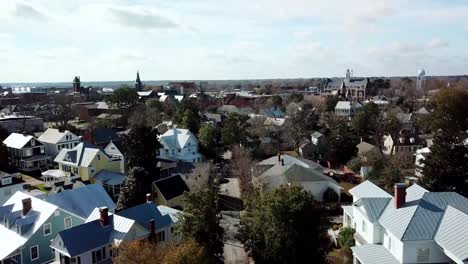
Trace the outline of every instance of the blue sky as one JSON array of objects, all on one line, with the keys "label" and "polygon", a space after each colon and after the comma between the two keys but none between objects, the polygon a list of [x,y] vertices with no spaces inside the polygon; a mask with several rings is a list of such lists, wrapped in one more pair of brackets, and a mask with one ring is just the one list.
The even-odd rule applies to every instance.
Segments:
[{"label": "blue sky", "polygon": [[134,78],[136,70],[140,70],[142,79],[155,80],[182,79],[234,79],[318,77],[343,76],[347,68],[353,69],[356,76],[413,76],[419,68],[425,68],[428,75],[445,75],[468,74],[468,1],[463,0],[290,0],[112,0],[0,0],[0,82],[71,81],[76,74],[86,81],[109,80],[130,80]]}]

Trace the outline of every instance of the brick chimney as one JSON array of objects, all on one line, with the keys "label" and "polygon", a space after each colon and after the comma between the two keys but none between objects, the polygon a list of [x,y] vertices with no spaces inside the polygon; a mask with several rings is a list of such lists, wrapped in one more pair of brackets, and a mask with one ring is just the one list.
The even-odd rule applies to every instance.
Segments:
[{"label": "brick chimney", "polygon": [[152,201],[152,196],[149,192],[147,195],[146,193],[146,199],[147,203],[151,203]]},{"label": "brick chimney", "polygon": [[32,208],[32,202],[31,198],[27,198],[22,200],[22,215],[25,216]]},{"label": "brick chimney", "polygon": [[99,207],[100,215],[100,219],[101,223],[103,226],[107,226],[109,225],[109,221],[108,208],[106,207],[101,207],[100,209]]},{"label": "brick chimney", "polygon": [[281,165],[284,166],[284,159],[281,159]]},{"label": "brick chimney", "polygon": [[394,192],[395,208],[398,209],[404,206],[406,202],[406,188],[407,188],[406,184],[402,183],[396,183],[394,187]]},{"label": "brick chimney", "polygon": [[277,155],[278,159],[278,163],[282,162],[281,161],[281,154],[279,151]]}]

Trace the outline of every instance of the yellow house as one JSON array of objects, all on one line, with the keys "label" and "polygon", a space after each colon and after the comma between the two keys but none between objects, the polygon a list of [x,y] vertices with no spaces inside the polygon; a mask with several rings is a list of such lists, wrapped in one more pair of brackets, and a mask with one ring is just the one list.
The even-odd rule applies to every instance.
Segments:
[{"label": "yellow house", "polygon": [[190,191],[184,180],[182,179],[180,175],[175,175],[170,177],[153,182],[153,188],[157,205],[162,205],[182,210],[184,206],[184,193]]},{"label": "yellow house", "polygon": [[67,172],[72,176],[79,176],[84,181],[91,181],[95,175],[102,170],[106,170],[114,172],[121,172],[121,158],[109,155],[96,146],[85,142],[82,142],[71,149],[62,149],[55,159],[54,161],[59,164],[59,170]]}]

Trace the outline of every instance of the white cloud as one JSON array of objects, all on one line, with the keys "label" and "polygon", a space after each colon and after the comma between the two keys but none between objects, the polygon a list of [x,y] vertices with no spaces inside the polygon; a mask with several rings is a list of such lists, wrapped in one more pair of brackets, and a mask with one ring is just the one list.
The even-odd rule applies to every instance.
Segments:
[{"label": "white cloud", "polygon": [[169,18],[162,15],[152,10],[148,10],[143,8],[110,8],[109,10],[115,20],[119,23],[125,26],[132,27],[140,29],[166,29],[177,28],[179,25],[175,22]]},{"label": "white cloud", "polygon": [[448,42],[437,38],[438,39],[432,39],[427,45],[428,48],[442,48],[450,46]]}]

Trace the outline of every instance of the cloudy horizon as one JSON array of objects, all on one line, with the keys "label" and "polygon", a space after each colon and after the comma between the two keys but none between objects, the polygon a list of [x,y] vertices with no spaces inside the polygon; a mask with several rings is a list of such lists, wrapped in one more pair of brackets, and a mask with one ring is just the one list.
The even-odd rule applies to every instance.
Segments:
[{"label": "cloudy horizon", "polygon": [[142,80],[209,80],[242,79],[305,78],[343,76],[347,68],[353,69],[356,76],[413,76],[419,68],[424,68],[428,75],[467,75],[468,63],[468,2],[461,0],[446,1],[442,0],[367,0],[345,1],[292,0],[287,2],[279,0],[234,1],[220,0],[173,0],[169,1],[151,0],[30,0],[3,0],[0,4],[0,60],[2,64],[0,83],[13,82],[42,82],[69,81],[77,74],[87,81],[113,81],[134,79],[137,69],[142,73]]}]

